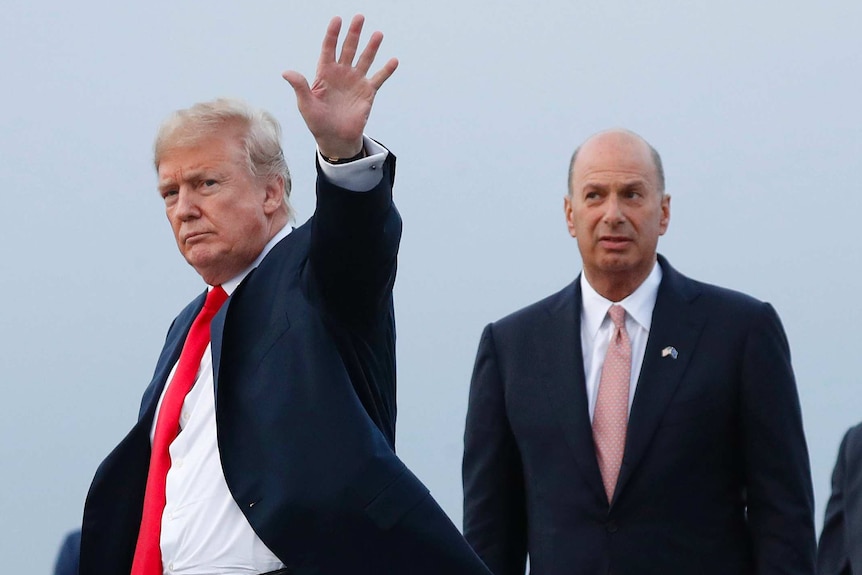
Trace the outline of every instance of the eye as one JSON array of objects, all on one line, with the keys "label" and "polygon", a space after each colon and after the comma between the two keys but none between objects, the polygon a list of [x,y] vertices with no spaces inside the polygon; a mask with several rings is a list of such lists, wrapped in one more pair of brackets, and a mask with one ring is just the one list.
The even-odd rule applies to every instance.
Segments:
[{"label": "eye", "polygon": [[163,199],[165,206],[169,208],[173,206],[177,203],[179,196],[179,189],[174,189],[169,188],[161,191],[161,195]]},{"label": "eye", "polygon": [[203,181],[203,183],[205,187],[211,187],[217,184],[217,181],[213,179],[208,179]]}]

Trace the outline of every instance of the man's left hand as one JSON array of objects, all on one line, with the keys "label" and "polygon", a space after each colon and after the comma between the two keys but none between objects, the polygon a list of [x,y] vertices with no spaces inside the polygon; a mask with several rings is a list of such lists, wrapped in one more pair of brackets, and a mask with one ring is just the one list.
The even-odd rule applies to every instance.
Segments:
[{"label": "man's left hand", "polygon": [[364,22],[363,15],[355,15],[351,22],[339,56],[336,61],[336,49],[342,22],[339,17],[334,17],[330,22],[325,35],[314,82],[311,88],[303,75],[295,71],[285,71],[282,76],[293,88],[296,94],[299,111],[316,141],[320,152],[323,156],[333,158],[350,158],[362,152],[362,137],[377,91],[398,67],[398,60],[392,57],[370,79],[367,75],[384,36],[380,31],[374,32],[354,65],[353,61],[356,55]]}]

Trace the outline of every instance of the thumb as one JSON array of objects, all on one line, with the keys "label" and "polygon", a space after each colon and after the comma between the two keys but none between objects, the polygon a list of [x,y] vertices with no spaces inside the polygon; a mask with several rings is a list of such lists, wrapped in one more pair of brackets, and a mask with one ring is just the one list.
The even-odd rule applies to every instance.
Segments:
[{"label": "thumb", "polygon": [[282,76],[291,86],[295,92],[298,104],[299,103],[307,99],[311,94],[310,88],[306,79],[303,75],[293,70],[283,72]]}]

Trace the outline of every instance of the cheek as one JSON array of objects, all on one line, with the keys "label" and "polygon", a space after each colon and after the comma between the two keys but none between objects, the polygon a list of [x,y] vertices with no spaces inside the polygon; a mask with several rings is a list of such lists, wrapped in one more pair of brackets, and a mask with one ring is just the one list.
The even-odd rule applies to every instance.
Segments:
[{"label": "cheek", "polygon": [[595,233],[601,221],[601,217],[591,214],[582,214],[574,220],[574,225],[576,230],[580,236],[588,236]]},{"label": "cheek", "polygon": [[579,251],[582,257],[587,257],[591,254],[597,251],[598,245],[586,236],[582,234],[575,238],[577,242]]},{"label": "cheek", "polygon": [[232,211],[226,224],[229,228],[234,241],[239,244],[258,244],[262,236],[266,234],[267,229],[265,216],[259,206],[251,206],[241,210],[236,210]]},{"label": "cheek", "polygon": [[168,213],[167,218],[173,234],[179,244],[179,238],[181,222],[177,219],[172,217],[170,213]]}]

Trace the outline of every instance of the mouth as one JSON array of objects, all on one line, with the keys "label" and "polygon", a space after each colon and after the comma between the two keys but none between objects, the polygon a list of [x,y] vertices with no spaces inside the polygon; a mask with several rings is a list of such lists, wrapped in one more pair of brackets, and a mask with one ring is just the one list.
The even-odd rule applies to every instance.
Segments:
[{"label": "mouth", "polygon": [[186,234],[183,238],[183,244],[188,245],[193,245],[193,244],[203,240],[206,236],[210,235],[210,232],[193,232]]},{"label": "mouth", "polygon": [[624,249],[634,241],[632,239],[624,236],[603,236],[599,238],[599,245],[606,249],[614,251]]}]

